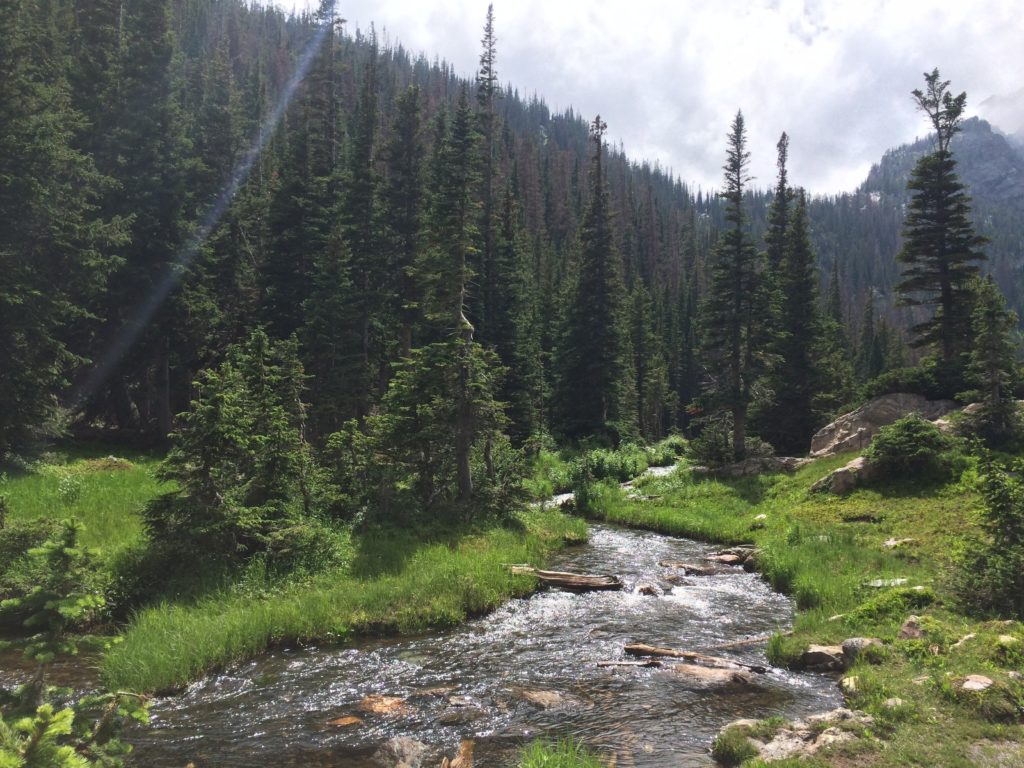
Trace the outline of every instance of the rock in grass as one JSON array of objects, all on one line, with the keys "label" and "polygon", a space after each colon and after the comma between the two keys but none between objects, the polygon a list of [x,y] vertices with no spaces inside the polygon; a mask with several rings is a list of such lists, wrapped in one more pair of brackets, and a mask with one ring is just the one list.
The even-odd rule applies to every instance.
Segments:
[{"label": "rock in grass", "polygon": [[908,579],[904,578],[892,578],[890,579],[876,579],[865,582],[865,586],[873,588],[882,588],[902,586],[906,585],[908,583]]},{"label": "rock in grass", "polygon": [[841,670],[844,666],[844,648],[840,645],[815,645],[811,644],[803,653],[800,660],[801,666],[808,669],[827,670]]},{"label": "rock in grass", "polygon": [[854,637],[844,640],[841,647],[845,661],[847,665],[852,664],[859,656],[864,649],[870,647],[880,647],[883,645],[881,640],[877,638]]},{"label": "rock in grass", "polygon": [[373,755],[373,763],[380,768],[420,768],[423,764],[428,748],[425,744],[409,737],[399,736],[391,739],[383,744]]},{"label": "rock in grass", "polygon": [[902,625],[896,637],[901,640],[916,639],[920,639],[925,635],[920,625],[920,619],[916,616],[909,616]]},{"label": "rock in grass", "polygon": [[883,543],[883,547],[886,549],[896,549],[916,542],[916,539],[908,537],[906,538],[890,538]]},{"label": "rock in grass", "polygon": [[745,758],[755,756],[766,762],[810,757],[819,751],[856,739],[855,735],[840,725],[851,723],[868,727],[874,720],[866,713],[839,708],[833,711],[809,717],[802,721],[794,721],[781,727],[758,733],[762,723],[747,720],[735,721],[724,728],[716,741],[716,757],[725,757],[723,746],[732,746],[732,756]]},{"label": "rock in grass", "polygon": [[960,688],[965,691],[978,692],[984,691],[994,685],[994,681],[987,677],[982,675],[973,674],[965,677],[960,684]]},{"label": "rock in grass", "polygon": [[867,447],[877,430],[911,413],[916,413],[928,420],[937,419],[956,407],[956,403],[948,400],[931,401],[919,395],[904,393],[891,393],[874,398],[852,412],[843,415],[817,432],[812,438],[810,454],[814,459],[849,450],[862,450]]}]

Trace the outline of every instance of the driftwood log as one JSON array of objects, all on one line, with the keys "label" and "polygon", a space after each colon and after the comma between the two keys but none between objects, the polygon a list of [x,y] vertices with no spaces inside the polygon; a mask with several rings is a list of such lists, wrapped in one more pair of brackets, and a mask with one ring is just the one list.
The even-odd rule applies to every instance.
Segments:
[{"label": "driftwood log", "polygon": [[566,572],[541,570],[527,565],[510,565],[512,574],[534,574],[542,584],[578,592],[608,590],[621,590],[624,586],[623,581],[616,576],[597,574],[581,574]]},{"label": "driftwood log", "polygon": [[761,674],[766,674],[769,670],[766,666],[749,664],[731,659],[706,655],[694,652],[652,646],[644,644],[627,644],[624,649],[627,654],[634,656],[648,656],[678,658],[712,667],[730,669],[742,669]]}]

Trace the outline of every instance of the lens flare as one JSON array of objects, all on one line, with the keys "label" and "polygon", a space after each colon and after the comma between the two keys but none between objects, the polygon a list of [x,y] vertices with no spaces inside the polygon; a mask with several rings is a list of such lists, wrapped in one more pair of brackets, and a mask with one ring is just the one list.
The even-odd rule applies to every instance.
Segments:
[{"label": "lens flare", "polygon": [[248,179],[255,164],[280,122],[334,24],[332,11],[327,21],[317,28],[298,60],[294,72],[282,91],[276,104],[263,121],[251,146],[234,168],[230,178],[189,239],[178,251],[154,289],[134,311],[129,319],[117,333],[95,367],[86,378],[73,397],[73,403],[81,404],[96,394],[105,383],[120,361],[137,341],[162,305],[179,284],[202,247],[219,224],[238,192]]}]

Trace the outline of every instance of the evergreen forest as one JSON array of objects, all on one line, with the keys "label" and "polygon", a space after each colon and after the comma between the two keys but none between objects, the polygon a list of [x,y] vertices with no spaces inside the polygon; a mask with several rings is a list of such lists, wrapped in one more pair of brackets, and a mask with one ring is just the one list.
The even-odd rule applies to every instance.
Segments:
[{"label": "evergreen forest", "polygon": [[[1023,633],[1024,491],[1015,469],[1024,447],[1017,311],[1024,309],[1022,198],[993,191],[976,170],[1009,145],[966,111],[967,99],[934,69],[911,95],[928,139],[887,153],[856,192],[816,197],[790,174],[790,157],[806,150],[784,133],[777,138],[776,177],[756,187],[750,173],[749,135],[762,130],[737,110],[721,143],[721,188],[698,190],[654,161],[630,158],[600,116],[559,111],[503,82],[499,17],[492,6],[480,21],[479,67],[471,76],[346,22],[332,0],[301,14],[239,0],[8,0],[0,5],[0,619],[0,684],[21,683],[0,695],[0,766],[130,765],[155,694],[170,694],[267,651],[452,628],[536,590],[537,573],[558,550],[587,541],[586,519],[753,550],[738,556],[795,603],[795,629],[764,636],[771,664],[811,668],[804,651],[858,632],[873,639],[842,683],[847,707],[871,713],[877,726],[854,721],[823,764],[939,764],[966,742],[1019,756],[1024,737]],[[843,414],[897,394],[948,404],[948,423],[900,413],[857,449],[866,464],[851,495],[833,479],[855,456],[849,443],[808,464],[814,434]],[[516,766],[615,765],[564,732],[517,748]],[[714,742],[714,759],[737,766],[784,727],[772,719],[723,731]],[[407,709],[406,701],[368,694],[350,726]],[[99,677],[60,688],[55,662],[80,654]],[[938,670],[961,636],[985,647]],[[988,681],[977,698],[958,681],[969,672]],[[473,747],[463,743],[450,765],[471,766]],[[861,592],[877,575],[891,591]],[[575,498],[558,508],[545,500],[571,491]],[[910,609],[924,617],[906,631]]]}]

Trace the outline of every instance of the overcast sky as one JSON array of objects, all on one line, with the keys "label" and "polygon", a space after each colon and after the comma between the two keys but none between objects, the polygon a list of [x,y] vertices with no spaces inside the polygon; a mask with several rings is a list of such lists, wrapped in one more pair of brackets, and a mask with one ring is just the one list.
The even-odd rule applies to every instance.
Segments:
[{"label": "overcast sky", "polygon": [[[790,134],[790,181],[817,194],[853,190],[886,149],[927,134],[925,117],[916,111],[909,91],[923,85],[922,73],[938,66],[956,94],[966,90],[970,112],[990,95],[1016,93],[1024,86],[1024,22],[1020,0],[794,0],[586,0],[499,0],[494,3],[499,78],[525,95],[537,93],[556,111],[570,106],[589,119],[599,112],[608,125],[610,142],[622,143],[630,158],[649,160],[706,189],[720,185],[726,133],[737,108],[745,113],[756,186],[769,187],[774,179],[775,143],[783,129]],[[338,0],[337,9],[352,31],[374,23],[379,34],[412,50],[449,60],[459,75],[475,74],[488,0]],[[285,8],[318,4],[313,0],[278,0]]]}]

